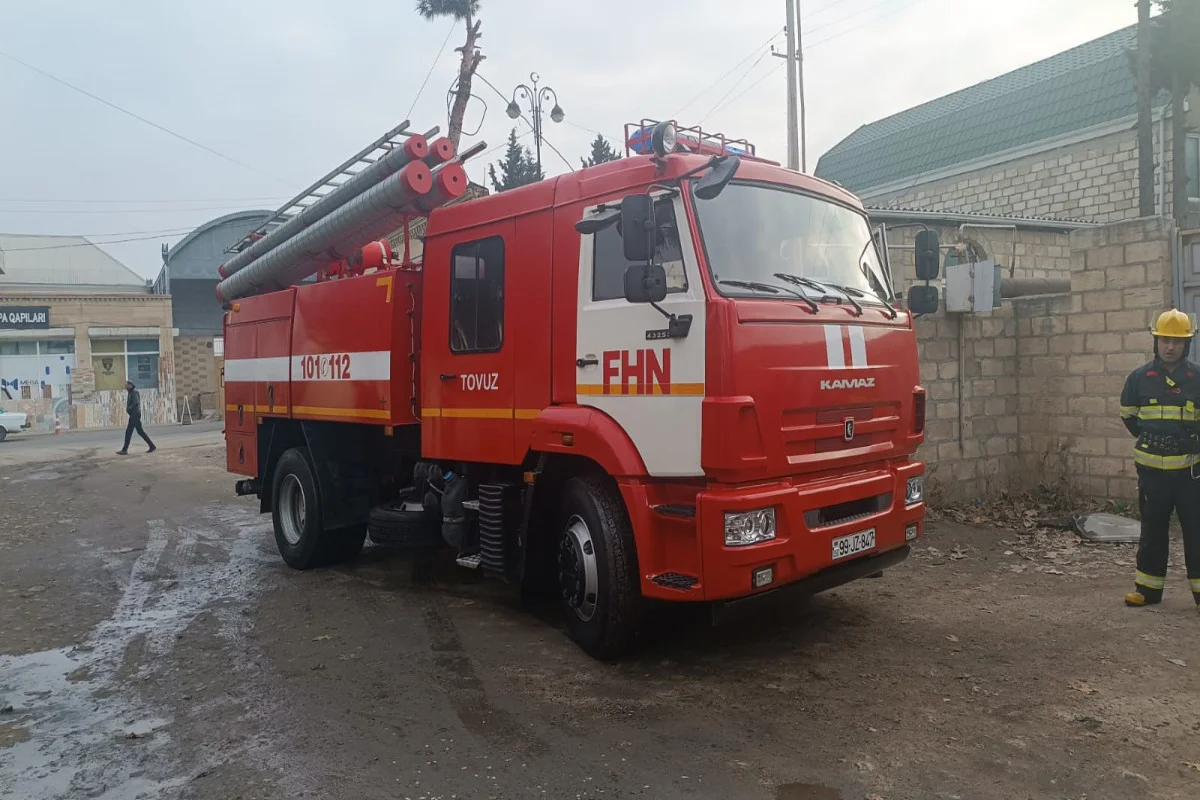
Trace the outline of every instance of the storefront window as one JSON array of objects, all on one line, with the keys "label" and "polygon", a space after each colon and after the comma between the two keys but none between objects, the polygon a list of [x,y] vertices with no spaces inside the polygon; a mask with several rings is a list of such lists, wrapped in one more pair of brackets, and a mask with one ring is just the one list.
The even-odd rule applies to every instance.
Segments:
[{"label": "storefront window", "polygon": [[96,377],[96,389],[100,391],[123,391],[126,380],[131,381],[137,389],[158,389],[159,349],[157,339],[131,339],[127,340],[96,340],[92,342],[93,366]]}]

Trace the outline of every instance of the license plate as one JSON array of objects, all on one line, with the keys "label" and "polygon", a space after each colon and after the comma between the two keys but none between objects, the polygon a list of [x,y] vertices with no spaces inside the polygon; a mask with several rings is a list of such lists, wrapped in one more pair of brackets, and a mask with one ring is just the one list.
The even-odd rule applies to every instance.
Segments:
[{"label": "license plate", "polygon": [[874,528],[864,531],[837,538],[832,541],[832,559],[836,561],[860,553],[873,549],[876,541],[876,532]]}]

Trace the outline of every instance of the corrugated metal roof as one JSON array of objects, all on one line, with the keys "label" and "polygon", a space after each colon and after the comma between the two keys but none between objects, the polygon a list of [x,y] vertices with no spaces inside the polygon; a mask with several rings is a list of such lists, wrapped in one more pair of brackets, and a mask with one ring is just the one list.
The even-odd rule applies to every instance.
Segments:
[{"label": "corrugated metal roof", "polygon": [[8,234],[0,234],[0,290],[18,287],[62,288],[85,287],[105,287],[127,291],[147,291],[147,281],[85,238],[78,236],[55,236]]},{"label": "corrugated metal roof", "polygon": [[[1136,25],[1127,27],[1046,59],[859,128],[819,158],[815,175],[836,181],[852,191],[859,192],[940,169],[1128,117],[1136,112],[1136,82],[1127,53],[1136,46]],[[1161,93],[1155,104],[1164,102]]]}]

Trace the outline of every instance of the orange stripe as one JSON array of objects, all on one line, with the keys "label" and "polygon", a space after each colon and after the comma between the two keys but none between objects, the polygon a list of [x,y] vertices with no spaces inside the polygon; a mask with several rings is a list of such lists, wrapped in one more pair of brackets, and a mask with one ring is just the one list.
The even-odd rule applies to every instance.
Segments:
[{"label": "orange stripe", "polygon": [[[244,413],[256,413],[256,406],[251,404],[243,404],[242,407]],[[226,411],[234,413],[238,411],[238,404],[226,404]]]},{"label": "orange stripe", "polygon": [[471,408],[422,408],[421,417],[432,418],[485,419],[511,419],[530,420],[535,419],[541,414],[541,409],[472,408]]},{"label": "orange stripe", "polygon": [[293,406],[293,415],[324,416],[351,418],[390,419],[392,414],[391,410],[369,409],[355,409],[297,406]]},{"label": "orange stripe", "polygon": [[[609,386],[608,396],[705,396],[705,385],[701,383],[674,383],[666,387],[655,383],[650,391],[643,391],[640,385],[634,384],[624,387],[617,383]],[[606,395],[604,384],[577,384],[576,390],[578,395],[589,396],[599,396]]]}]

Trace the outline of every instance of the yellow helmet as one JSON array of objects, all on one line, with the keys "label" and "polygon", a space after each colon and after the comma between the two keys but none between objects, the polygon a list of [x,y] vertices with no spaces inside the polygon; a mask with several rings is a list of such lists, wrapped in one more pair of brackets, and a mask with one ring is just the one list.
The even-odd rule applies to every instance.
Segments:
[{"label": "yellow helmet", "polygon": [[1196,330],[1187,314],[1176,309],[1171,309],[1159,315],[1155,324],[1151,329],[1153,336],[1172,338],[1191,338],[1195,335]]}]

